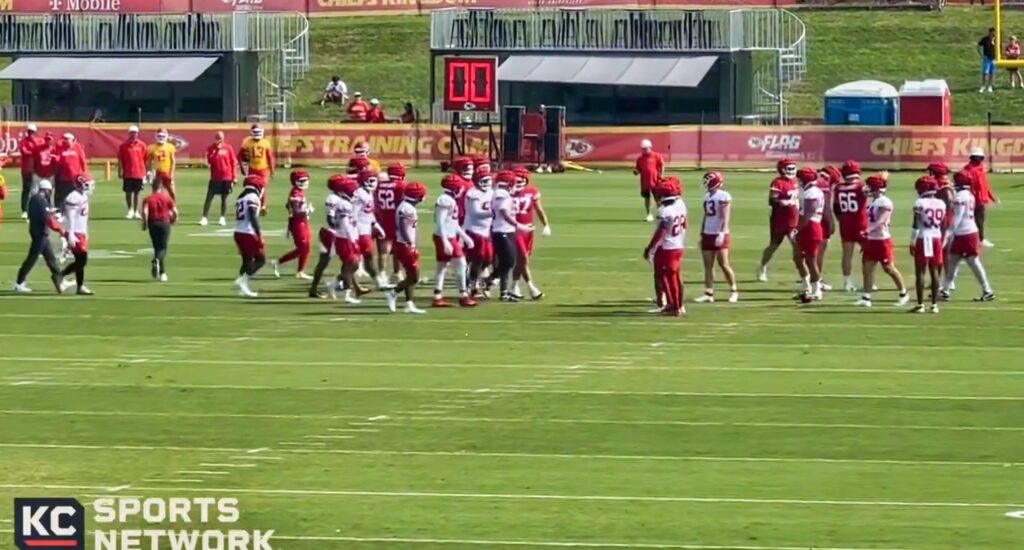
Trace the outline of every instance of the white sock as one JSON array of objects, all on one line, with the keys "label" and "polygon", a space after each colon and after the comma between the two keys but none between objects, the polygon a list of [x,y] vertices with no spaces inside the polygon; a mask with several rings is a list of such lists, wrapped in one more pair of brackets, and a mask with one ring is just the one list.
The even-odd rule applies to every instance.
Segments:
[{"label": "white sock", "polygon": [[439,262],[436,269],[435,276],[435,292],[440,295],[443,292],[444,282],[447,266],[447,262]]},{"label": "white sock", "polygon": [[943,289],[948,291],[955,277],[955,274],[959,267],[960,259],[957,259],[955,264],[951,266],[947,266],[947,270],[944,274]]},{"label": "white sock", "polygon": [[855,286],[854,282],[853,281],[852,276],[844,276],[844,286]]},{"label": "white sock", "polygon": [[453,259],[459,289],[461,294],[465,294],[467,291],[467,284],[466,280],[467,272],[467,262],[465,257],[458,257]]},{"label": "white sock", "polygon": [[514,285],[512,292],[513,294],[520,295],[521,293],[520,288],[518,283],[517,281]]},{"label": "white sock", "polygon": [[984,293],[991,293],[992,289],[989,281],[987,278],[987,274],[981,262],[979,257],[975,256],[966,258],[966,261],[981,286]]},{"label": "white sock", "polygon": [[528,286],[532,294],[538,294],[541,292],[539,288],[531,281],[529,283],[528,281]]},{"label": "white sock", "polygon": [[807,294],[812,294],[813,292],[813,288],[809,276],[804,276],[803,279],[803,283],[805,290]]}]

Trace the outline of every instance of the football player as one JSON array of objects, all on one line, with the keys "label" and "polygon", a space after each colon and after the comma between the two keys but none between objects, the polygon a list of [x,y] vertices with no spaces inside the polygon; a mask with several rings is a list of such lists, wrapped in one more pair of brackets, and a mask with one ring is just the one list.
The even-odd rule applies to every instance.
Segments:
[{"label": "football player", "polygon": [[[64,202],[65,216],[68,224],[66,234],[67,246],[74,258],[73,262],[66,266],[60,276],[65,277],[74,274],[78,295],[93,295],[92,291],[85,286],[85,268],[88,262],[88,234],[89,196],[92,190],[91,183],[86,176],[80,175],[75,178],[72,192],[68,194]],[[65,281],[62,285],[61,293],[71,287],[71,283]]]},{"label": "football player", "polygon": [[397,281],[400,263],[392,251],[396,235],[396,211],[402,200],[402,195],[406,177],[405,167],[401,164],[394,164],[387,167],[387,179],[380,178],[374,194],[375,216],[385,235],[377,242],[379,283],[391,284],[386,274],[385,261],[385,256],[392,256],[392,273]]},{"label": "football player", "polygon": [[348,173],[357,174],[364,170],[371,170],[375,172],[380,172],[380,166],[377,161],[369,157],[370,148],[367,142],[358,142],[355,146],[353,152],[354,156],[349,159],[348,166]]},{"label": "football player", "polygon": [[837,167],[829,165],[819,170],[818,188],[822,191],[824,199],[824,209],[822,215],[822,226],[824,239],[821,244],[817,260],[818,271],[822,276],[821,287],[823,291],[832,291],[832,286],[824,282],[824,263],[830,239],[834,233],[836,223],[834,213],[831,206],[835,187],[842,182],[841,173]]},{"label": "football player", "polygon": [[[459,207],[457,203],[457,196],[464,191],[463,178],[450,173],[442,179],[441,185],[443,190],[435,203],[434,220],[435,225],[433,239],[437,264],[433,307],[449,307],[443,296],[444,281],[449,263],[454,265],[460,292],[460,306],[471,307],[478,304],[470,297],[467,286],[467,262],[462,247],[472,248],[475,244],[459,224]],[[488,174],[485,170],[477,174]]]},{"label": "football player", "polygon": [[272,262],[275,277],[280,277],[280,265],[298,259],[297,271],[295,275],[297,279],[308,280],[312,278],[305,272],[311,250],[311,230],[309,224],[309,215],[314,212],[314,208],[307,200],[305,192],[308,188],[310,179],[308,172],[304,168],[291,171],[290,180],[292,187],[286,205],[286,209],[289,215],[286,232],[286,236],[291,236],[295,248]]},{"label": "football player", "polygon": [[514,170],[515,178],[513,193],[517,221],[525,226],[531,227],[530,231],[517,231],[517,259],[516,266],[513,276],[516,282],[513,291],[517,298],[523,299],[517,283],[521,279],[527,283],[532,300],[539,300],[545,295],[533,281],[529,261],[533,251],[534,243],[534,236],[533,225],[535,211],[543,226],[542,234],[545,238],[551,235],[551,229],[548,217],[541,203],[541,193],[530,183],[530,172],[526,169],[521,167]]},{"label": "football player", "polygon": [[147,154],[148,171],[146,179],[150,181],[155,178],[160,179],[163,186],[173,200],[176,200],[174,177],[176,166],[176,145],[170,141],[169,134],[166,129],[159,129],[155,136],[155,143],[149,146]]},{"label": "football player", "polygon": [[716,260],[730,288],[729,303],[736,303],[738,299],[737,281],[729,260],[731,211],[732,196],[724,189],[725,182],[721,172],[707,172],[702,179],[706,193],[703,204],[704,212],[701,231],[701,247],[704,270],[705,292],[695,301],[709,303],[714,302],[714,269]]},{"label": "football player", "polygon": [[925,309],[923,297],[925,272],[929,272],[931,279],[931,313],[938,313],[939,284],[940,274],[939,267],[943,262],[943,228],[946,218],[945,203],[936,197],[939,187],[937,180],[930,176],[925,176],[918,179],[914,185],[919,197],[914,204],[910,247],[915,263],[915,285],[917,304],[913,311],[917,313],[924,313]]},{"label": "football player", "polygon": [[797,167],[794,161],[787,159],[778,160],[777,167],[778,176],[771,182],[768,201],[771,208],[770,223],[770,241],[762,254],[757,274],[757,280],[762,282],[767,281],[767,267],[773,255],[785,239],[791,238],[799,220],[798,197],[798,186],[796,180]]},{"label": "football player", "polygon": [[909,300],[909,294],[906,288],[901,274],[894,264],[893,243],[890,231],[890,227],[894,206],[892,201],[886,196],[887,182],[887,174],[869,176],[866,183],[873,200],[867,211],[867,228],[862,236],[863,284],[863,293],[856,305],[863,307],[872,307],[871,294],[874,288],[874,269],[877,264],[881,264],[884,271],[891,277],[899,292],[899,297],[896,305],[900,307],[905,306]]},{"label": "football player", "polygon": [[661,288],[665,295],[665,305],[660,314],[668,316],[679,316],[685,314],[683,287],[680,275],[687,223],[687,209],[681,197],[682,191],[677,178],[671,177],[659,183],[658,195],[661,199],[657,219],[657,226],[643,254],[645,260],[652,262],[660,283]]},{"label": "football player", "polygon": [[417,246],[417,236],[418,214],[416,208],[426,197],[427,191],[424,185],[418,182],[410,182],[403,188],[403,198],[396,210],[396,229],[394,247],[396,257],[401,264],[405,274],[404,279],[398,283],[396,287],[387,294],[388,307],[391,312],[396,311],[397,298],[399,293],[404,293],[406,302],[404,312],[414,314],[424,314],[424,310],[417,307],[414,302],[414,291],[420,275],[419,264],[420,255]]},{"label": "football player", "polygon": [[476,293],[482,290],[482,282],[485,277],[485,271],[492,264],[494,255],[493,246],[490,237],[492,221],[491,202],[493,198],[492,183],[492,178],[490,174],[481,174],[475,178],[474,187],[465,194],[466,215],[465,222],[463,226],[464,230],[473,242],[473,247],[466,251],[469,262],[468,285],[472,293]]},{"label": "football player", "polygon": [[954,287],[954,281],[960,261],[962,260],[969,266],[982,288],[982,295],[977,301],[991,301],[996,298],[980,258],[982,248],[979,229],[975,221],[976,199],[972,191],[976,186],[973,173],[968,171],[960,171],[953,176],[956,190],[953,206],[954,216],[952,224],[946,233],[948,260],[946,268],[946,279],[941,294],[942,300],[948,300]]},{"label": "football player", "polygon": [[234,239],[242,261],[239,277],[235,280],[235,284],[241,296],[250,298],[257,297],[257,293],[251,290],[249,283],[252,277],[262,268],[266,261],[265,245],[259,220],[262,201],[261,196],[265,187],[265,183],[259,175],[248,175],[243,182],[243,190],[236,201],[236,228],[234,234]]},{"label": "football player", "polygon": [[270,184],[275,171],[275,161],[272,143],[265,136],[264,129],[258,124],[253,124],[250,129],[250,135],[242,141],[239,151],[239,161],[244,175],[253,175],[260,176],[259,181],[266,187],[261,190],[261,213],[265,215],[267,208],[267,203],[269,196],[267,188]]},{"label": "football player", "polygon": [[355,212],[358,234],[358,246],[361,258],[361,269],[377,284],[378,288],[384,288],[389,286],[387,277],[378,272],[374,260],[374,241],[384,237],[385,233],[377,220],[374,198],[379,176],[377,172],[369,169],[358,173],[357,180],[359,185],[352,197]]},{"label": "football player", "polygon": [[333,174],[328,179],[327,186],[329,191],[325,200],[325,225],[321,227],[318,233],[318,238],[320,246],[320,254],[309,291],[310,298],[324,298],[323,294],[319,292],[319,283],[330,262],[332,256],[335,252],[341,220],[339,211],[342,207],[343,182],[347,179],[342,174]]},{"label": "football player", "polygon": [[512,277],[515,268],[517,252],[516,233],[521,230],[528,230],[533,228],[520,223],[516,220],[514,203],[511,193],[515,183],[515,174],[510,171],[500,171],[494,176],[495,188],[492,200],[491,209],[493,216],[491,227],[491,239],[495,254],[495,268],[491,275],[491,281],[488,286],[496,279],[500,280],[501,300],[505,302],[515,302],[519,301],[511,291]]},{"label": "football player", "polygon": [[797,270],[805,289],[799,298],[804,304],[822,299],[821,276],[818,263],[819,250],[824,239],[822,221],[825,204],[824,194],[818,186],[818,173],[812,168],[806,167],[798,170],[797,177],[802,186],[803,196],[801,201],[799,222],[791,238],[797,245],[797,250],[794,258]]},{"label": "football player", "polygon": [[[956,192],[949,177],[950,171],[948,167],[945,163],[940,161],[928,165],[926,169],[926,175],[930,176],[935,179],[938,184],[938,190],[935,197],[944,202],[946,214],[946,218],[942,227],[943,237],[943,243],[948,244],[949,240],[946,239],[946,233],[953,227],[953,206]],[[944,280],[945,262],[937,268],[940,275],[940,285],[944,286]],[[943,257],[948,260],[948,250],[944,250]]]},{"label": "football player", "polygon": [[862,237],[867,228],[867,193],[861,177],[861,168],[857,162],[852,160],[844,163],[841,168],[842,181],[834,189],[832,200],[832,209],[838,221],[842,247],[841,267],[844,279],[844,290],[848,292],[854,292],[858,289],[853,281],[852,268],[853,257],[857,245],[862,243]]}]

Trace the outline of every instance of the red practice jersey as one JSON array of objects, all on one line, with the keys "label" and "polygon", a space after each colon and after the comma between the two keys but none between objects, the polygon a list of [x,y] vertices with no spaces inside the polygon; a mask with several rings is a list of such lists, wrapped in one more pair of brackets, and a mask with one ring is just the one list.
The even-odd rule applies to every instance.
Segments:
[{"label": "red practice jersey", "polygon": [[133,140],[127,140],[119,146],[118,155],[118,159],[123,179],[140,180],[144,179],[146,172],[146,164],[147,146],[143,141],[137,139]]},{"label": "red practice jersey", "polygon": [[532,224],[533,222],[535,209],[541,198],[539,191],[532,185],[528,185],[516,193],[513,198],[516,214],[516,221],[523,224]]},{"label": "red practice jersey", "polygon": [[35,175],[42,179],[50,179],[54,177],[57,171],[58,161],[54,147],[44,143],[36,148],[32,157],[32,165]]},{"label": "red practice jersey", "polygon": [[84,150],[81,144],[77,142],[67,143],[57,149],[58,163],[58,169],[57,180],[64,182],[73,182],[79,176],[88,175],[87,162]]},{"label": "red practice jersey", "polygon": [[233,147],[228,143],[215,144],[210,145],[207,149],[207,159],[210,169],[210,181],[217,182],[234,181],[238,172],[238,165]]},{"label": "red practice jersey", "polygon": [[653,189],[658,182],[664,169],[664,162],[662,157],[659,153],[653,152],[648,153],[642,153],[638,157],[635,164],[635,169],[639,174],[641,187],[645,189]]},{"label": "red practice jersey", "polygon": [[289,195],[287,207],[289,215],[289,221],[293,222],[300,221],[306,221],[308,217],[307,203],[304,190],[297,187],[293,187]]},{"label": "red practice jersey", "polygon": [[21,160],[21,173],[27,176],[33,174],[33,163],[35,151],[39,148],[45,146],[45,141],[42,137],[26,136],[19,141],[19,152]]}]

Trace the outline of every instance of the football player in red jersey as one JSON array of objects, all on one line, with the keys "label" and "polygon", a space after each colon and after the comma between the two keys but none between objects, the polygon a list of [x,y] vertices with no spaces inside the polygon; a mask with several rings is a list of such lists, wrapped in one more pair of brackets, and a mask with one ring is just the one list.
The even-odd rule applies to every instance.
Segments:
[{"label": "football player in red jersey", "polygon": [[312,278],[305,272],[311,249],[311,230],[309,224],[309,214],[314,212],[313,206],[307,201],[305,193],[308,188],[310,179],[308,172],[304,168],[291,171],[290,180],[292,187],[286,205],[286,210],[289,215],[286,236],[290,235],[295,248],[272,262],[275,277],[280,277],[280,265],[296,259],[298,260],[298,267],[295,278],[307,280]]},{"label": "football player in red jersey", "polygon": [[644,258],[653,264],[659,291],[664,293],[665,306],[659,313],[668,316],[679,316],[685,314],[683,287],[680,275],[687,224],[687,209],[681,197],[682,193],[678,178],[670,177],[658,183],[657,194],[660,198],[657,220],[657,226],[643,254]]},{"label": "football player in red jersey", "polygon": [[535,213],[543,225],[542,236],[547,237],[551,235],[551,231],[549,219],[542,205],[540,192],[530,181],[530,173],[526,168],[521,167],[514,169],[515,179],[515,184],[513,188],[513,199],[516,210],[516,217],[518,222],[530,227],[530,229],[517,231],[517,245],[518,255],[513,277],[516,282],[512,291],[520,300],[522,296],[518,286],[518,282],[521,278],[528,286],[532,300],[540,300],[544,294],[533,281],[529,262],[533,252],[534,244],[533,218]]},{"label": "football player in red jersey", "polygon": [[821,276],[817,263],[820,247],[825,238],[822,222],[825,205],[824,194],[818,186],[819,176],[813,168],[805,167],[798,171],[797,176],[803,191],[798,228],[794,230],[792,238],[797,245],[794,261],[805,290],[799,297],[803,304],[822,299]]},{"label": "football player in red jersey", "polygon": [[395,256],[401,264],[405,274],[404,279],[397,284],[395,288],[388,293],[387,298],[389,310],[395,312],[398,293],[404,293],[406,301],[405,313],[422,314],[426,312],[414,304],[414,289],[419,280],[420,270],[419,262],[420,256],[417,246],[417,236],[418,214],[416,207],[427,197],[427,191],[424,185],[418,182],[410,182],[404,187],[403,198],[396,210]]},{"label": "football player in red jersey", "polygon": [[835,232],[836,221],[832,208],[832,199],[836,186],[842,182],[842,175],[838,168],[832,165],[827,165],[818,171],[818,187],[822,192],[824,199],[824,210],[822,214],[822,226],[824,238],[819,249],[817,261],[818,271],[822,275],[821,288],[824,292],[832,290],[831,285],[825,283],[823,278],[824,270],[824,263],[830,238]]},{"label": "football player in red jersey", "polygon": [[472,181],[474,173],[474,164],[473,159],[466,157],[462,157],[455,159],[452,165],[452,172],[459,175],[464,179],[468,181]]},{"label": "football player in red jersey", "polygon": [[844,279],[844,289],[848,292],[857,292],[857,287],[852,278],[852,266],[853,256],[857,246],[862,243],[863,234],[867,227],[867,192],[861,177],[861,169],[859,163],[851,160],[844,163],[840,170],[843,181],[835,187],[832,199],[832,209],[838,221],[842,245],[842,254],[841,267]]},{"label": "football player in red jersey", "polygon": [[392,256],[392,276],[397,281],[400,264],[397,257],[393,253],[393,245],[396,235],[396,218],[397,208],[401,204],[406,177],[406,168],[401,164],[393,164],[387,167],[386,178],[380,177],[374,195],[374,201],[376,217],[384,233],[383,238],[379,239],[377,243],[378,254],[377,258],[378,262],[377,266],[379,275],[385,283],[390,283],[390,279],[386,279],[385,256]]},{"label": "football player in red jersey", "polygon": [[757,280],[762,282],[767,281],[767,267],[772,257],[783,241],[788,238],[792,241],[793,230],[796,229],[799,219],[798,196],[798,187],[796,179],[797,169],[795,162],[789,159],[781,159],[777,164],[778,175],[771,183],[768,202],[771,207],[770,226],[770,241],[762,254],[757,274]]}]

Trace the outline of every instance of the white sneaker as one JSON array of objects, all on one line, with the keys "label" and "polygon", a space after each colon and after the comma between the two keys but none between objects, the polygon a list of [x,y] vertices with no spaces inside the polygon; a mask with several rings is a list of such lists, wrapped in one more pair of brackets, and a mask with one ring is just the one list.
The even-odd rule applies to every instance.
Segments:
[{"label": "white sneaker", "polygon": [[994,91],[993,86],[988,86],[987,88],[987,92],[989,93],[993,93]]},{"label": "white sneaker", "polygon": [[338,286],[333,280],[327,282],[325,286],[326,286],[327,293],[328,297],[332,300],[337,300],[337,294]]},{"label": "white sneaker", "polygon": [[82,286],[78,288],[76,293],[79,295],[93,295],[94,293],[87,287],[83,285],[84,286]]},{"label": "white sneaker", "polygon": [[984,86],[979,89],[979,93],[985,93],[986,89]]},{"label": "white sneaker", "polygon": [[416,306],[412,302],[408,302],[405,307],[404,310],[405,313],[414,314],[425,314],[426,312],[425,310],[421,309]]},{"label": "white sneaker", "polygon": [[209,223],[207,218],[206,217],[202,217],[198,223],[201,226],[207,226],[208,224]]},{"label": "white sneaker", "polygon": [[645,221],[648,222],[653,222],[654,218],[653,215],[649,214],[647,214],[645,218]]},{"label": "white sneaker", "polygon": [[134,219],[135,215],[135,212],[132,210],[128,210],[127,214],[126,215],[126,219],[130,219],[128,220]]},{"label": "white sneaker", "polygon": [[935,314],[939,313],[939,309],[938,304],[932,304],[930,308],[930,313]]},{"label": "white sneaker", "polygon": [[135,214],[135,219],[140,220],[142,219],[141,213],[140,211],[136,211]]},{"label": "white sneaker", "polygon": [[865,307],[869,308],[872,307],[872,300],[868,299],[862,297],[857,301],[855,305],[861,307]]},{"label": "white sneaker", "polygon": [[823,299],[823,294],[821,289],[819,288],[818,290],[813,293],[812,294],[813,299],[819,301]]},{"label": "white sneaker", "polygon": [[387,306],[391,313],[395,313],[397,308],[397,293],[394,291],[390,291],[386,294]]},{"label": "white sneaker", "polygon": [[164,274],[160,274],[159,281],[162,282],[166,282],[168,281],[168,277],[166,273],[162,273]]},{"label": "white sneaker", "polygon": [[768,280],[767,272],[767,268],[763,266],[758,268],[756,279],[760,282],[767,282]]},{"label": "white sneaker", "polygon": [[353,305],[362,304],[361,300],[353,296],[351,290],[346,290],[344,297],[344,301],[349,304]]},{"label": "white sneaker", "polygon": [[952,292],[956,290],[956,286],[955,279],[950,281],[946,290],[949,292]]},{"label": "white sneaker", "polygon": [[739,295],[738,292],[731,292],[729,297],[728,300],[729,303],[737,303],[739,299]]},{"label": "white sneaker", "polygon": [[226,226],[226,221],[225,217],[221,216],[218,221],[218,225],[221,226]]},{"label": "white sneaker", "polygon": [[900,295],[896,303],[896,306],[901,307],[905,306],[909,302],[910,298],[909,292],[905,292],[904,294]]},{"label": "white sneaker", "polygon": [[854,282],[850,279],[846,279],[844,282],[844,290],[847,292],[857,292],[858,288]]},{"label": "white sneaker", "polygon": [[911,310],[913,313],[922,314],[926,312],[925,306],[922,304],[918,304]]},{"label": "white sneaker", "polygon": [[361,264],[360,265],[355,274],[356,277],[361,278],[365,278],[369,276],[369,273],[363,268]]},{"label": "white sneaker", "polygon": [[699,303],[713,303],[715,300],[713,295],[704,294],[694,300],[694,302]]},{"label": "white sneaker", "polygon": [[233,282],[234,286],[239,287],[243,284],[244,280],[244,276],[240,276],[236,278]]},{"label": "white sneaker", "polygon": [[15,283],[12,289],[15,293],[22,294],[27,294],[32,293],[32,289],[28,287],[26,283],[19,284]]},{"label": "white sneaker", "polygon": [[60,292],[63,293],[65,292],[75,285],[74,283],[66,280],[65,280],[60,283]]},{"label": "white sneaker", "polygon": [[239,289],[239,295],[243,297],[254,298],[258,296],[258,294],[250,289],[246,286],[241,286]]},{"label": "white sneaker", "polygon": [[995,246],[993,242],[985,238],[982,242],[982,246],[986,248],[992,248]]},{"label": "white sneaker", "polygon": [[275,278],[280,278],[281,276],[280,269],[280,265],[278,261],[273,259],[272,264],[273,271]]},{"label": "white sneaker", "polygon": [[21,219],[28,219],[28,213],[26,212],[22,212],[21,215]]},{"label": "white sneaker", "polygon": [[651,309],[647,310],[647,313],[652,314],[659,314],[664,310],[660,307],[656,307]]},{"label": "white sneaker", "polygon": [[378,288],[384,289],[392,287],[391,283],[388,277],[385,273],[382,272],[377,274],[376,281],[375,281]]},{"label": "white sneaker", "polygon": [[819,284],[820,291],[827,292],[834,290],[832,286],[822,281]]},{"label": "white sneaker", "polygon": [[311,280],[312,276],[309,275],[304,272],[298,272],[295,274],[295,278],[302,280]]}]

